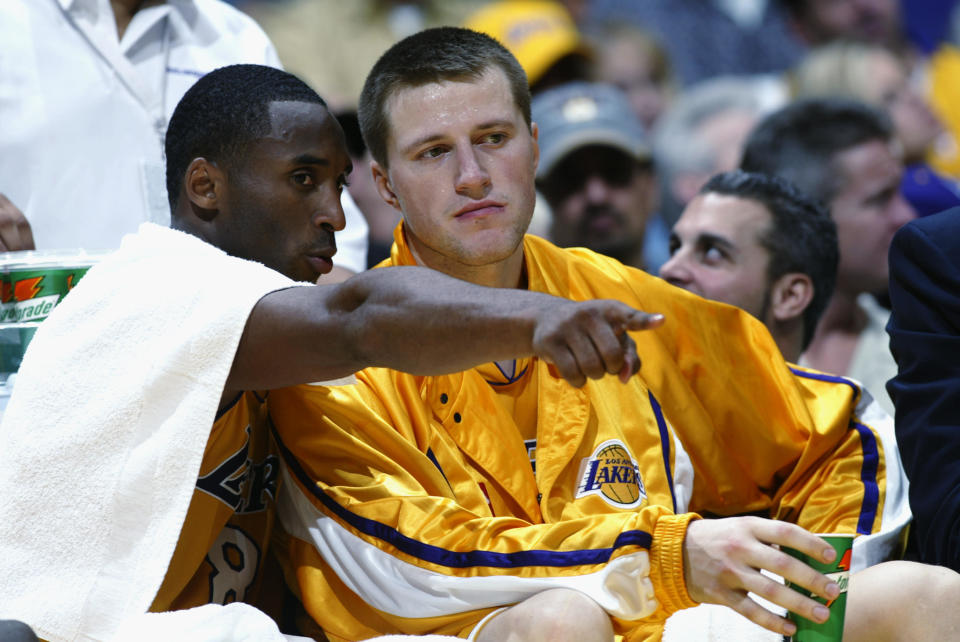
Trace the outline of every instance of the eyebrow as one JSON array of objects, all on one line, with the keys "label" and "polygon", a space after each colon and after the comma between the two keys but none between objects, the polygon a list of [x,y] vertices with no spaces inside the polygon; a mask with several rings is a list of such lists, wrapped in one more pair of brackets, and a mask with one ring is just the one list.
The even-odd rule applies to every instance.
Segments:
[{"label": "eyebrow", "polygon": [[[315,156],[311,154],[302,154],[292,158],[292,164],[297,165],[317,165],[327,167],[331,165],[329,159]],[[345,167],[343,173],[348,176],[353,170],[353,166],[352,162],[348,162]]]},{"label": "eyebrow", "polygon": [[330,164],[329,159],[318,157],[311,154],[302,154],[293,158],[293,164],[323,165],[326,166]]},{"label": "eyebrow", "polygon": [[732,252],[736,252],[738,250],[737,246],[725,237],[710,233],[699,233],[696,238],[696,245],[699,246],[715,245],[720,246]]}]

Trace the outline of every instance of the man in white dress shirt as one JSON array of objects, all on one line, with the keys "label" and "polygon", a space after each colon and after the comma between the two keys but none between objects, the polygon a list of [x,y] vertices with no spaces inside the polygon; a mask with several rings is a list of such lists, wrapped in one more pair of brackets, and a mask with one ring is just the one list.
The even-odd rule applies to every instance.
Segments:
[{"label": "man in white dress shirt", "polygon": [[[0,144],[0,250],[81,248],[110,249],[118,246],[121,237],[145,221],[170,223],[164,175],[163,139],[169,117],[182,95],[199,77],[216,68],[237,62],[281,66],[272,42],[251,18],[220,0],[6,0],[0,4]],[[348,222],[345,233],[338,234],[338,263],[355,272],[365,268],[366,224],[353,202],[345,203]]]}]

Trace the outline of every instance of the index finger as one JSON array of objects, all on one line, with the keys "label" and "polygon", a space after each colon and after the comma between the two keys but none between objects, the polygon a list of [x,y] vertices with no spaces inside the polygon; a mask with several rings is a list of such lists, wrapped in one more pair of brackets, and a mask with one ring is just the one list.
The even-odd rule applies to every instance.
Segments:
[{"label": "index finger", "polygon": [[623,323],[624,330],[637,331],[651,329],[661,326],[665,318],[663,314],[657,313],[649,313],[634,309],[624,318]]},{"label": "index finger", "polygon": [[757,533],[758,537],[770,543],[795,549],[812,557],[825,564],[833,562],[836,557],[836,551],[825,540],[797,525],[786,522],[778,522],[770,521],[757,527],[763,530],[764,527],[769,526],[768,532]]}]

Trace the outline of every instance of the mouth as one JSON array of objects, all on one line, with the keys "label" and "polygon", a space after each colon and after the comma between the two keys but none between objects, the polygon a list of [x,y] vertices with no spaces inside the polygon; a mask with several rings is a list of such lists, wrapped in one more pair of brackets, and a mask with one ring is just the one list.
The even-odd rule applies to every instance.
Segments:
[{"label": "mouth", "polygon": [[332,269],[334,264],[332,258],[336,252],[336,248],[322,248],[308,251],[305,256],[307,262],[315,272],[321,275],[329,273]]},{"label": "mouth", "polygon": [[583,230],[584,236],[605,238],[620,232],[623,226],[621,218],[606,212],[588,218],[584,223]]},{"label": "mouth", "polygon": [[488,200],[484,200],[471,203],[458,211],[454,214],[454,218],[461,220],[470,220],[501,213],[505,210],[505,204],[501,202]]},{"label": "mouth", "polygon": [[333,267],[333,262],[329,257],[315,256],[307,256],[306,259],[313,271],[321,275],[329,273]]}]

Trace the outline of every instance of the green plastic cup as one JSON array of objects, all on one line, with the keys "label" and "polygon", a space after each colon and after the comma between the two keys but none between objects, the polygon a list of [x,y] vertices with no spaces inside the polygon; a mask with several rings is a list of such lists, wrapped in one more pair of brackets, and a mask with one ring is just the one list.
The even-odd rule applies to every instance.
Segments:
[{"label": "green plastic cup", "polygon": [[789,639],[795,642],[842,642],[846,602],[853,542],[855,534],[817,534],[837,551],[837,555],[833,564],[824,564],[797,550],[785,547],[782,550],[835,581],[840,586],[840,594],[831,602],[812,594],[805,588],[792,583],[787,583],[790,588],[827,606],[830,611],[830,616],[826,622],[820,624],[793,613],[789,612],[787,617],[797,625],[797,632]]}]

